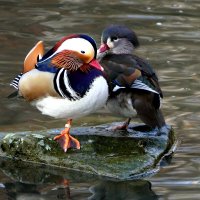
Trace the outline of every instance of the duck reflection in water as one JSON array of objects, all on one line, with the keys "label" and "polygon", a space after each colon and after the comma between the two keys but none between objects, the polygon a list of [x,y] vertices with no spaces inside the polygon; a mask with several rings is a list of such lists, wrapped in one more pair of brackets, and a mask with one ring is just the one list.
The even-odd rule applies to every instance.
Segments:
[{"label": "duck reflection in water", "polygon": [[133,200],[131,199],[138,200],[147,200],[145,199],[152,200],[157,200],[158,196],[151,190],[151,183],[147,181],[143,180],[139,180],[135,181],[124,181],[120,182],[108,181],[103,181],[96,185],[91,187],[90,190],[93,194],[89,199],[90,200],[112,200],[110,199],[117,200]]},{"label": "duck reflection in water", "polygon": [[[97,200],[116,200],[143,199],[154,200],[158,199],[158,197],[151,188],[151,183],[145,180],[129,181],[120,181],[120,182],[108,180],[100,180],[95,176],[81,173],[64,169],[59,170],[52,167],[41,165],[35,166],[37,165],[31,166],[31,164],[20,162],[13,162],[13,160],[7,160],[3,159],[5,160],[0,160],[0,169],[7,177],[2,179],[5,181],[1,184],[4,186],[4,193],[9,200],[68,200],[75,199],[82,200],[80,199]],[[0,171],[0,177],[3,175]]]},{"label": "duck reflection in water", "polygon": [[[157,200],[158,196],[151,190],[151,183],[147,181],[138,181],[125,182],[103,181],[99,181],[96,185],[89,187],[89,191],[93,194],[85,198],[89,200],[110,200],[112,199],[117,200],[125,200],[138,199],[142,200],[144,199],[153,200]],[[69,185],[62,187],[60,185],[56,187],[51,186],[45,187],[45,185],[39,186],[35,184],[31,184],[16,182],[4,183],[7,193],[8,199],[11,200],[67,200],[76,199],[77,196],[79,200],[80,199],[84,199],[84,194],[77,194],[77,191],[70,191]]]}]

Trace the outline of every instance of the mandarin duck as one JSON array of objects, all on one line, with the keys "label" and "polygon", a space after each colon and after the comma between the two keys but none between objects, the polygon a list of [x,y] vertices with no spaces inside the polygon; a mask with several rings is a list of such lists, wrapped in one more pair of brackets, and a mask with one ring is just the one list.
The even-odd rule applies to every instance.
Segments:
[{"label": "mandarin duck", "polygon": [[25,59],[23,72],[14,79],[10,84],[18,90],[18,94],[26,99],[44,114],[56,118],[64,118],[68,119],[64,129],[59,135],[54,137],[54,138],[60,145],[65,152],[71,147],[80,149],[80,144],[78,140],[71,136],[69,132],[71,127],[72,119],[87,115],[105,105],[108,95],[108,85],[104,75],[103,69],[96,59],[97,51],[96,43],[90,36],[83,34],[74,34],[63,38],[51,49],[44,55],[44,47],[42,41],[38,42],[28,54]]},{"label": "mandarin duck", "polygon": [[165,121],[162,113],[160,109],[161,99],[163,95],[158,82],[158,78],[155,72],[147,61],[133,54],[134,49],[139,46],[139,42],[135,33],[135,32],[125,26],[119,25],[111,25],[103,30],[101,38],[101,44],[98,50],[97,57],[100,63],[103,67],[107,76],[111,91],[107,104],[108,109],[117,114],[126,117],[127,121],[121,126],[116,127],[113,129],[127,130],[129,124],[132,118],[136,113],[142,121],[147,125],[152,128],[160,128],[165,125]]}]

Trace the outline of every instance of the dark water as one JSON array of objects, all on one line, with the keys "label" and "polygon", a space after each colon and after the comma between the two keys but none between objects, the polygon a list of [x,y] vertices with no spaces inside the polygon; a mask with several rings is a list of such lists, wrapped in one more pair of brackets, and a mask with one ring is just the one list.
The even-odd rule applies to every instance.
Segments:
[{"label": "dark water", "polygon": [[[0,106],[0,132],[49,129],[63,126],[66,121],[52,119],[42,115],[23,100],[9,100],[5,97],[13,90],[9,87],[9,83],[15,75],[21,71],[23,60],[27,53],[38,40],[44,40],[47,49],[63,36],[75,32],[87,33],[93,36],[99,45],[101,30],[110,23],[117,23],[124,24],[134,29],[138,35],[142,46],[137,50],[137,54],[149,60],[156,70],[160,78],[160,82],[165,96],[162,107],[167,122],[173,126],[178,136],[182,141],[169,165],[163,166],[159,173],[146,180],[141,181],[115,182],[97,177],[89,177],[80,173],[54,170],[39,166],[33,170],[31,166],[18,170],[17,165],[12,168],[14,164],[1,160],[0,183],[0,199],[25,199],[29,200],[38,199],[95,199],[99,200],[104,199],[108,200],[113,199],[119,200],[140,199],[200,199],[200,105],[199,81],[200,77],[199,66],[200,56],[200,0],[168,0],[164,1],[154,0],[137,0],[133,1],[123,0],[98,1],[88,0],[18,0],[0,0]],[[122,119],[114,117],[105,110],[92,115],[75,121],[73,125],[88,125],[105,123]]]}]

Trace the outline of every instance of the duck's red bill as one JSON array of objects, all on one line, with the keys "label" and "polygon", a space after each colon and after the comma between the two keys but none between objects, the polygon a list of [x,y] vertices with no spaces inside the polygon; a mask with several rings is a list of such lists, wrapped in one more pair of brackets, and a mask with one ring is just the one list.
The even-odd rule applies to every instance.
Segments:
[{"label": "duck's red bill", "polygon": [[100,45],[99,50],[98,48],[99,53],[102,53],[110,49],[108,45],[103,43],[103,44]]},{"label": "duck's red bill", "polygon": [[103,67],[102,67],[96,59],[93,59],[92,62],[91,60],[89,64],[99,70],[104,71]]}]

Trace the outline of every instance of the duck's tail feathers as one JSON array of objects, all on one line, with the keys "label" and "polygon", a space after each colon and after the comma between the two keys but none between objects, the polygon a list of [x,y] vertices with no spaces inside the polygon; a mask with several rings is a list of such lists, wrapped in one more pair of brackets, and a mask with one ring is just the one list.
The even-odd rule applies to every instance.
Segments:
[{"label": "duck's tail feathers", "polygon": [[14,79],[10,84],[10,86],[12,86],[16,89],[18,90],[18,86],[20,78],[22,77],[23,73],[21,73],[15,78]]},{"label": "duck's tail feathers", "polygon": [[9,99],[13,98],[18,97],[18,91],[15,91],[6,97]]}]

